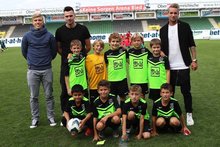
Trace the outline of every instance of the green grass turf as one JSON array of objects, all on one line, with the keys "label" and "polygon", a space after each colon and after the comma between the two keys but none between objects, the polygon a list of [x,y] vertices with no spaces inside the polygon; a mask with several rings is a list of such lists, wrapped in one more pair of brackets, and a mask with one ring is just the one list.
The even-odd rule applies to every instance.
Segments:
[{"label": "green grass turf", "polygon": [[[0,54],[0,121],[0,147],[11,146],[34,146],[38,147],[59,146],[74,146],[72,147],[81,146],[96,146],[92,141],[92,137],[84,137],[84,135],[80,135],[76,138],[72,138],[65,128],[58,126],[54,127],[50,127],[46,118],[45,100],[42,88],[41,88],[39,100],[40,100],[40,125],[35,129],[29,129],[30,121],[31,117],[30,113],[29,98],[29,92],[27,87],[26,76],[27,67],[25,59],[22,57],[20,48],[11,48]],[[196,41],[199,67],[198,71],[191,72],[194,115],[195,125],[188,128],[192,131],[192,135],[188,136],[184,136],[181,134],[160,134],[160,136],[152,138],[148,140],[144,140],[136,141],[133,136],[126,146],[185,146],[213,146],[215,147],[220,146],[220,137],[219,128],[220,116],[218,110],[220,103],[219,99],[220,95],[219,87],[220,81],[219,74],[220,64],[219,60],[220,54],[219,48],[220,44],[220,40],[199,40]],[[61,116],[59,95],[60,93],[59,76],[60,58],[59,54],[53,63],[54,83],[54,88],[56,120],[59,122]],[[106,140],[105,146],[119,146],[119,139],[113,139],[110,135]],[[183,99],[179,89],[177,88],[176,98],[178,99],[183,111],[184,111]],[[150,112],[152,107],[152,102],[148,100],[149,108]]]}]

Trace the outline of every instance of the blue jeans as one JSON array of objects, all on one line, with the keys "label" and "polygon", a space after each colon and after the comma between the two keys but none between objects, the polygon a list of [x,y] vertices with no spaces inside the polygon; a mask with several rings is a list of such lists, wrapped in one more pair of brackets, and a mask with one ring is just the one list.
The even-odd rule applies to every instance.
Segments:
[{"label": "blue jeans", "polygon": [[27,74],[27,79],[28,85],[30,92],[30,105],[32,117],[32,120],[39,120],[39,100],[38,102],[40,84],[42,83],[45,95],[46,101],[47,113],[47,117],[50,121],[50,119],[54,119],[54,98],[52,92],[53,94],[53,86],[52,88],[53,82],[53,75],[51,67],[50,69],[42,70],[34,70],[28,69]]}]

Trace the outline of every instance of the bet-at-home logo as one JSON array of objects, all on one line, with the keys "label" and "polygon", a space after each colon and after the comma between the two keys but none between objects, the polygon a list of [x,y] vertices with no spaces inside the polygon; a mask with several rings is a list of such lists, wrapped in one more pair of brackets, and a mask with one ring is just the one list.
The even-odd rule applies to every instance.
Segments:
[{"label": "bet-at-home logo", "polygon": [[78,66],[80,67],[76,67],[74,68],[76,77],[82,76],[84,72],[83,66]]},{"label": "bet-at-home logo", "polygon": [[96,74],[100,74],[104,72],[104,67],[103,63],[99,63],[101,64],[96,64],[95,67]]},{"label": "bet-at-home logo", "polygon": [[154,77],[160,77],[160,68],[158,67],[151,67],[151,76]]},{"label": "bet-at-home logo", "polygon": [[136,69],[143,69],[143,59],[134,59],[133,62],[133,68]]},{"label": "bet-at-home logo", "polygon": [[114,66],[114,70],[122,69],[123,67],[123,60],[121,59],[117,60],[114,60],[113,62]]}]

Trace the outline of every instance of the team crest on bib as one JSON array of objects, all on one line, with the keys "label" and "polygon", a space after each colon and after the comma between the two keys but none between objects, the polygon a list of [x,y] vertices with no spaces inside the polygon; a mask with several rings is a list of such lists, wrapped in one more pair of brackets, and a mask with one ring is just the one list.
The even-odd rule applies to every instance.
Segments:
[{"label": "team crest on bib", "polygon": [[114,60],[113,62],[114,66],[114,70],[122,69],[123,67],[123,60],[121,59],[117,59],[119,60]]},{"label": "team crest on bib", "polygon": [[136,69],[143,69],[143,59],[134,59],[133,62],[133,68]]},{"label": "team crest on bib", "polygon": [[174,107],[174,103],[170,103],[170,109],[173,109]]},{"label": "team crest on bib", "polygon": [[160,68],[158,67],[151,67],[151,76],[154,77],[160,77]]},{"label": "team crest on bib", "polygon": [[82,76],[84,72],[83,66],[77,66],[79,67],[75,67],[74,69],[76,77]]}]

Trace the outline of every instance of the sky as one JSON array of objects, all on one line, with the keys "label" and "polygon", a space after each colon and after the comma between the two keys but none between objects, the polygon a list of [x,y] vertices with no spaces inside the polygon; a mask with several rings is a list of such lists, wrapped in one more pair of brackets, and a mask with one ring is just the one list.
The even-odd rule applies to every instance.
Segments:
[{"label": "sky", "polygon": [[[147,1],[145,0],[0,0],[0,10],[6,10],[25,9],[31,9],[50,8],[57,8],[64,7],[68,5],[71,6],[75,6],[76,3],[79,2],[81,6],[100,6],[115,5],[119,5],[138,4],[144,4],[144,1]],[[164,3],[168,3],[179,2],[183,3],[184,2],[219,2],[220,4],[220,0],[162,0],[163,2]],[[160,3],[161,1],[161,0],[146,0],[148,1],[151,3]]]}]

